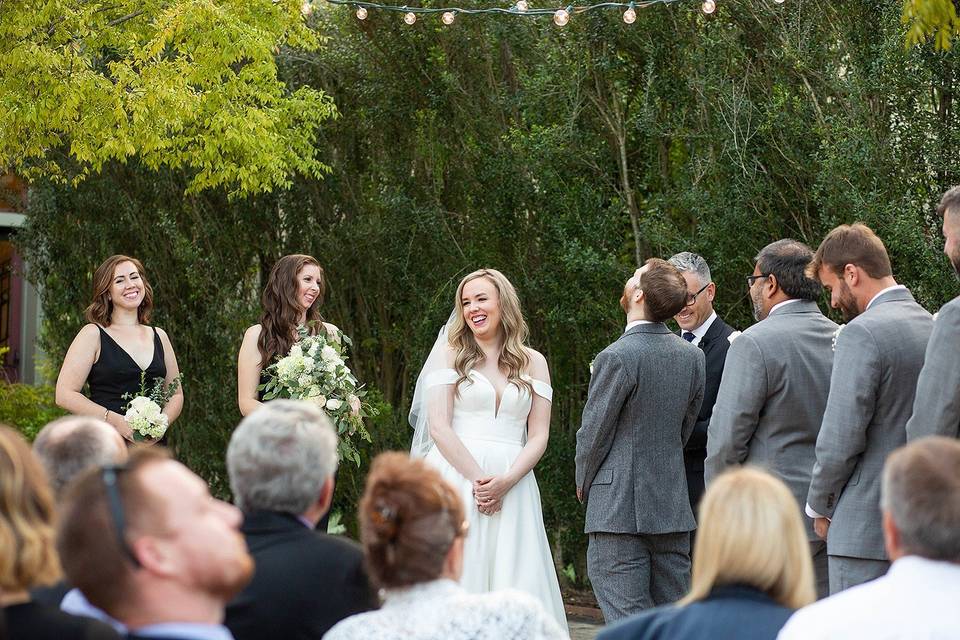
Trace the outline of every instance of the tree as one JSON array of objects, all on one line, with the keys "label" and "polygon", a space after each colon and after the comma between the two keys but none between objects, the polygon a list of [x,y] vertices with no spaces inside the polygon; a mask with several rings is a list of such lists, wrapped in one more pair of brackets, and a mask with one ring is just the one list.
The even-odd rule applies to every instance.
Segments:
[{"label": "tree", "polygon": [[292,88],[279,77],[275,56],[283,49],[316,50],[323,42],[306,24],[297,0],[0,0],[0,165],[32,177],[43,175],[77,182],[111,161],[137,157],[146,167],[184,169],[190,176],[188,192],[219,186],[234,194],[258,193],[289,185],[294,173],[320,177],[328,168],[317,156],[316,138],[322,122],[337,115],[331,97],[312,87]]},{"label": "tree", "polygon": [[960,34],[960,21],[953,0],[904,0],[903,13],[903,21],[909,25],[907,40],[908,45],[914,45],[922,43],[932,36],[937,50],[946,50],[951,48],[953,36]]}]

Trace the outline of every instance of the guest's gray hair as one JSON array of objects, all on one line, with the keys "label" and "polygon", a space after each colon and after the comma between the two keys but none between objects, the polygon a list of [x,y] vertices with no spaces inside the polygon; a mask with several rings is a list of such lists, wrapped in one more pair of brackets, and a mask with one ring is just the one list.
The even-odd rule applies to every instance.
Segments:
[{"label": "guest's gray hair", "polygon": [[33,445],[34,454],[38,457],[47,474],[55,495],[59,496],[70,481],[82,472],[92,467],[99,467],[120,463],[126,458],[122,440],[111,425],[99,419],[85,416],[67,416],[48,423],[38,434]]},{"label": "guest's gray hair", "polygon": [[227,470],[236,505],[246,512],[261,510],[277,511],[299,515],[304,513],[318,499],[321,488],[337,469],[337,437],[329,419],[321,409],[306,401],[276,400],[266,404],[242,420],[232,435],[227,450]]},{"label": "guest's gray hair", "polygon": [[960,442],[952,438],[933,436],[920,439],[896,450],[888,457],[883,470],[881,489],[881,506],[892,518],[900,538],[899,542],[904,552],[934,560],[960,563]]},{"label": "guest's gray hair", "polygon": [[687,251],[674,254],[668,261],[681,272],[692,272],[698,275],[701,286],[705,286],[712,281],[710,269],[705,259],[698,254]]}]

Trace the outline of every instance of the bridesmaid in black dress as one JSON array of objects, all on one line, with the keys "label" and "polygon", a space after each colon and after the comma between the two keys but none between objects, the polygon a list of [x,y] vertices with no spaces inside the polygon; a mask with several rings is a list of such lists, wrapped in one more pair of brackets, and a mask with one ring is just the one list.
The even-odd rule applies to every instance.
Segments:
[{"label": "bridesmaid in black dress", "polygon": [[[139,393],[142,373],[149,389],[158,377],[168,384],[179,375],[176,357],[167,334],[161,329],[148,325],[153,305],[153,294],[140,261],[127,256],[115,255],[107,259],[95,272],[93,301],[84,313],[88,321],[75,338],[66,355],[56,384],[56,403],[73,414],[98,417],[109,423],[127,440],[133,441],[133,432],[124,417],[123,407],[129,402],[121,396]],[[162,411],[171,425],[180,414],[183,404],[183,392],[179,387]],[[89,397],[82,394],[83,384],[89,384]]]},{"label": "bridesmaid in black dress", "polygon": [[[262,313],[260,323],[247,329],[238,356],[238,403],[241,414],[247,416],[262,405],[262,394],[257,387],[266,380],[262,370],[275,360],[286,356],[297,339],[298,326],[308,326],[314,334],[323,327],[332,337],[340,333],[335,326],[322,321],[320,310],[325,290],[324,272],[315,258],[307,255],[294,254],[282,257],[273,267],[262,295]],[[317,525],[318,530],[327,531],[328,513]]]}]

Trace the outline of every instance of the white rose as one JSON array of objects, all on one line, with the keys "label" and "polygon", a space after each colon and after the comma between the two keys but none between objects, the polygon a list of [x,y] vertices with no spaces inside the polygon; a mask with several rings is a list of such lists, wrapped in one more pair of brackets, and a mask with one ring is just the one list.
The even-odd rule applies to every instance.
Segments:
[{"label": "white rose", "polygon": [[312,377],[306,374],[302,374],[304,375],[300,375],[297,381],[300,387],[305,388],[312,386],[313,381]]},{"label": "white rose", "polygon": [[305,357],[303,360],[304,371],[309,372],[313,371],[315,363],[313,359],[309,357]]},{"label": "white rose", "polygon": [[298,344],[294,344],[290,350],[289,357],[300,358],[303,356],[303,352],[302,347]]},{"label": "white rose", "polygon": [[358,415],[360,411],[361,407],[361,402],[359,398],[354,394],[350,394],[347,399],[347,403],[349,404],[351,411],[352,415]]},{"label": "white rose", "polygon": [[329,399],[326,403],[326,409],[332,411],[336,411],[342,406],[343,402],[337,399]]},{"label": "white rose", "polygon": [[324,409],[326,405],[327,401],[326,397],[322,395],[318,395],[316,396],[312,396],[308,398],[308,401],[313,402],[318,408]]},{"label": "white rose", "polygon": [[328,345],[324,346],[321,352],[321,358],[325,361],[339,360],[339,355],[335,349]]}]

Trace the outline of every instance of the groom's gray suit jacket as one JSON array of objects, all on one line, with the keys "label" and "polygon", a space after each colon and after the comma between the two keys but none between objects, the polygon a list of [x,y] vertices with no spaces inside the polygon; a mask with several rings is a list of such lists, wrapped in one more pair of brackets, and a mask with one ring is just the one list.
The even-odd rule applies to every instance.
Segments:
[{"label": "groom's gray suit jacket", "polygon": [[885,459],[889,453],[906,442],[906,425],[912,413],[917,382],[924,360],[925,349],[932,330],[932,316],[918,304],[907,289],[896,289],[878,296],[869,308],[845,326],[837,338],[828,401],[816,446],[816,459],[807,501],[814,511],[832,519],[827,541],[829,555],[878,560],[886,559],[881,523],[880,498],[880,478]]},{"label": "groom's gray suit jacket", "polygon": [[587,508],[585,533],[659,534],[692,531],[696,525],[689,503],[683,455],[683,447],[693,430],[704,393],[705,373],[704,355],[701,350],[672,333],[662,322],[634,326],[596,357],[581,425],[577,433],[576,462],[576,485],[582,488]]},{"label": "groom's gray suit jacket", "polygon": [[[832,341],[838,326],[824,315],[814,301],[796,300],[774,310],[768,317],[745,330],[730,346],[717,400],[708,430],[705,478],[707,485],[728,467],[750,464],[765,468],[785,482],[798,503],[798,513],[803,513],[815,457],[814,451],[828,395],[833,358]],[[819,540],[812,528],[812,521],[805,517],[808,540]]]}]

